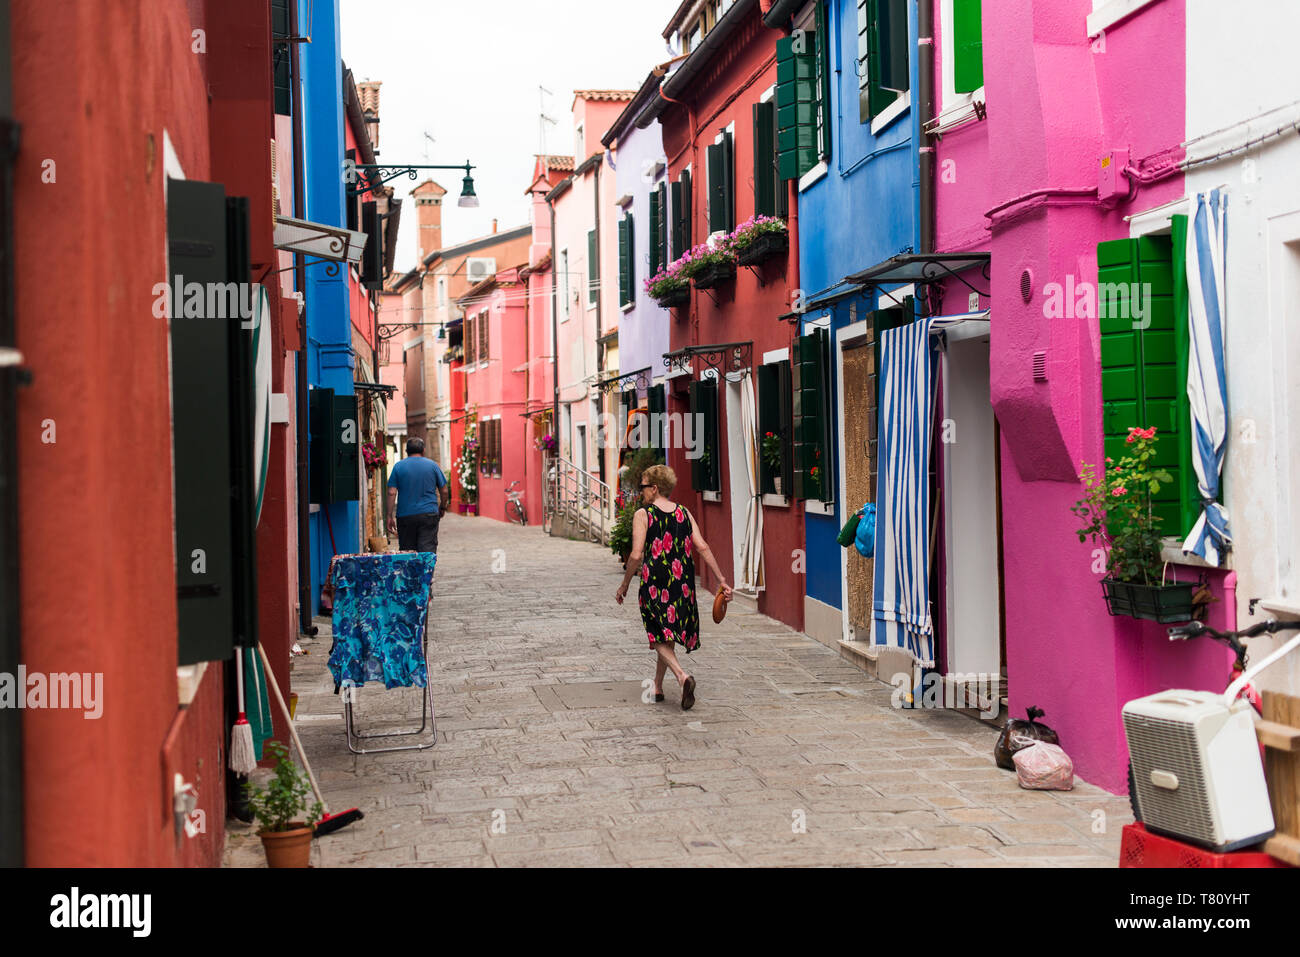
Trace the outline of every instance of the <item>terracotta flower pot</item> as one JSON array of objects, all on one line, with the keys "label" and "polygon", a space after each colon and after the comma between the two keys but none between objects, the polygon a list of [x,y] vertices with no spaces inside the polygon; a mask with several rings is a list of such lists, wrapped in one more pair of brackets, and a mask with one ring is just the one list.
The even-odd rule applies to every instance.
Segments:
[{"label": "terracotta flower pot", "polygon": [[275,832],[269,831],[259,831],[269,868],[305,868],[309,866],[312,840],[315,830],[303,822],[290,822],[288,830]]}]

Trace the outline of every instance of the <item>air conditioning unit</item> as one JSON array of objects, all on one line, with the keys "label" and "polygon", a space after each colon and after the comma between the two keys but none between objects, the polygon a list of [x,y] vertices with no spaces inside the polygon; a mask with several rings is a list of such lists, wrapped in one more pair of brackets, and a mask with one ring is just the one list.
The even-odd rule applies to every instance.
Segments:
[{"label": "air conditioning unit", "polygon": [[1123,707],[1123,720],[1129,749],[1137,807],[1145,828],[1223,853],[1256,844],[1271,836],[1275,830],[1254,723],[1254,712],[1248,702],[1239,699],[1228,705],[1223,694],[1200,691],[1170,690],[1131,701]]},{"label": "air conditioning unit", "polygon": [[470,285],[476,284],[490,277],[496,273],[496,260],[492,257],[468,257],[466,261],[466,275]]}]

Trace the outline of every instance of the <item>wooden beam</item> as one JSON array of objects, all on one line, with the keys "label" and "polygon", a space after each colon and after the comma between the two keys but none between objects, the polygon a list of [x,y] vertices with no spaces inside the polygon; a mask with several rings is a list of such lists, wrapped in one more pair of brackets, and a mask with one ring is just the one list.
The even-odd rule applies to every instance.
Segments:
[{"label": "wooden beam", "polygon": [[1292,752],[1300,751],[1300,728],[1284,725],[1275,721],[1262,720],[1256,723],[1256,730],[1259,741],[1266,747],[1281,751]]}]

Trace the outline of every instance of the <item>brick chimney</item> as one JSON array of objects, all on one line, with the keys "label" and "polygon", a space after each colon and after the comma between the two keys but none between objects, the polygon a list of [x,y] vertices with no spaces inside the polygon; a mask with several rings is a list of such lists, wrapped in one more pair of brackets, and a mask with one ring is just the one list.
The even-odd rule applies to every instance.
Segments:
[{"label": "brick chimney", "polygon": [[379,91],[382,81],[364,81],[356,84],[359,99],[373,150],[379,151]]},{"label": "brick chimney", "polygon": [[498,232],[498,219],[493,217],[492,224],[492,233],[495,234]]},{"label": "brick chimney", "polygon": [[442,197],[446,195],[446,190],[431,179],[419,184],[411,193],[415,201],[418,222],[417,247],[421,259],[442,248],[441,223]]}]

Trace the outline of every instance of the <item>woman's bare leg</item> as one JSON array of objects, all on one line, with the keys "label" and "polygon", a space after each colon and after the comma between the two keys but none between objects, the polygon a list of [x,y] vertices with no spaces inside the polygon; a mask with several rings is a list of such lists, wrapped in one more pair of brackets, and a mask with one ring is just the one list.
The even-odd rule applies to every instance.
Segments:
[{"label": "woman's bare leg", "polygon": [[683,670],[677,660],[672,643],[663,643],[656,643],[656,650],[659,657],[659,666],[670,668],[679,682],[684,682],[689,675]]},{"label": "woman's bare leg", "polygon": [[663,694],[663,679],[668,669],[668,665],[663,655],[657,655],[654,691],[655,694]]}]

